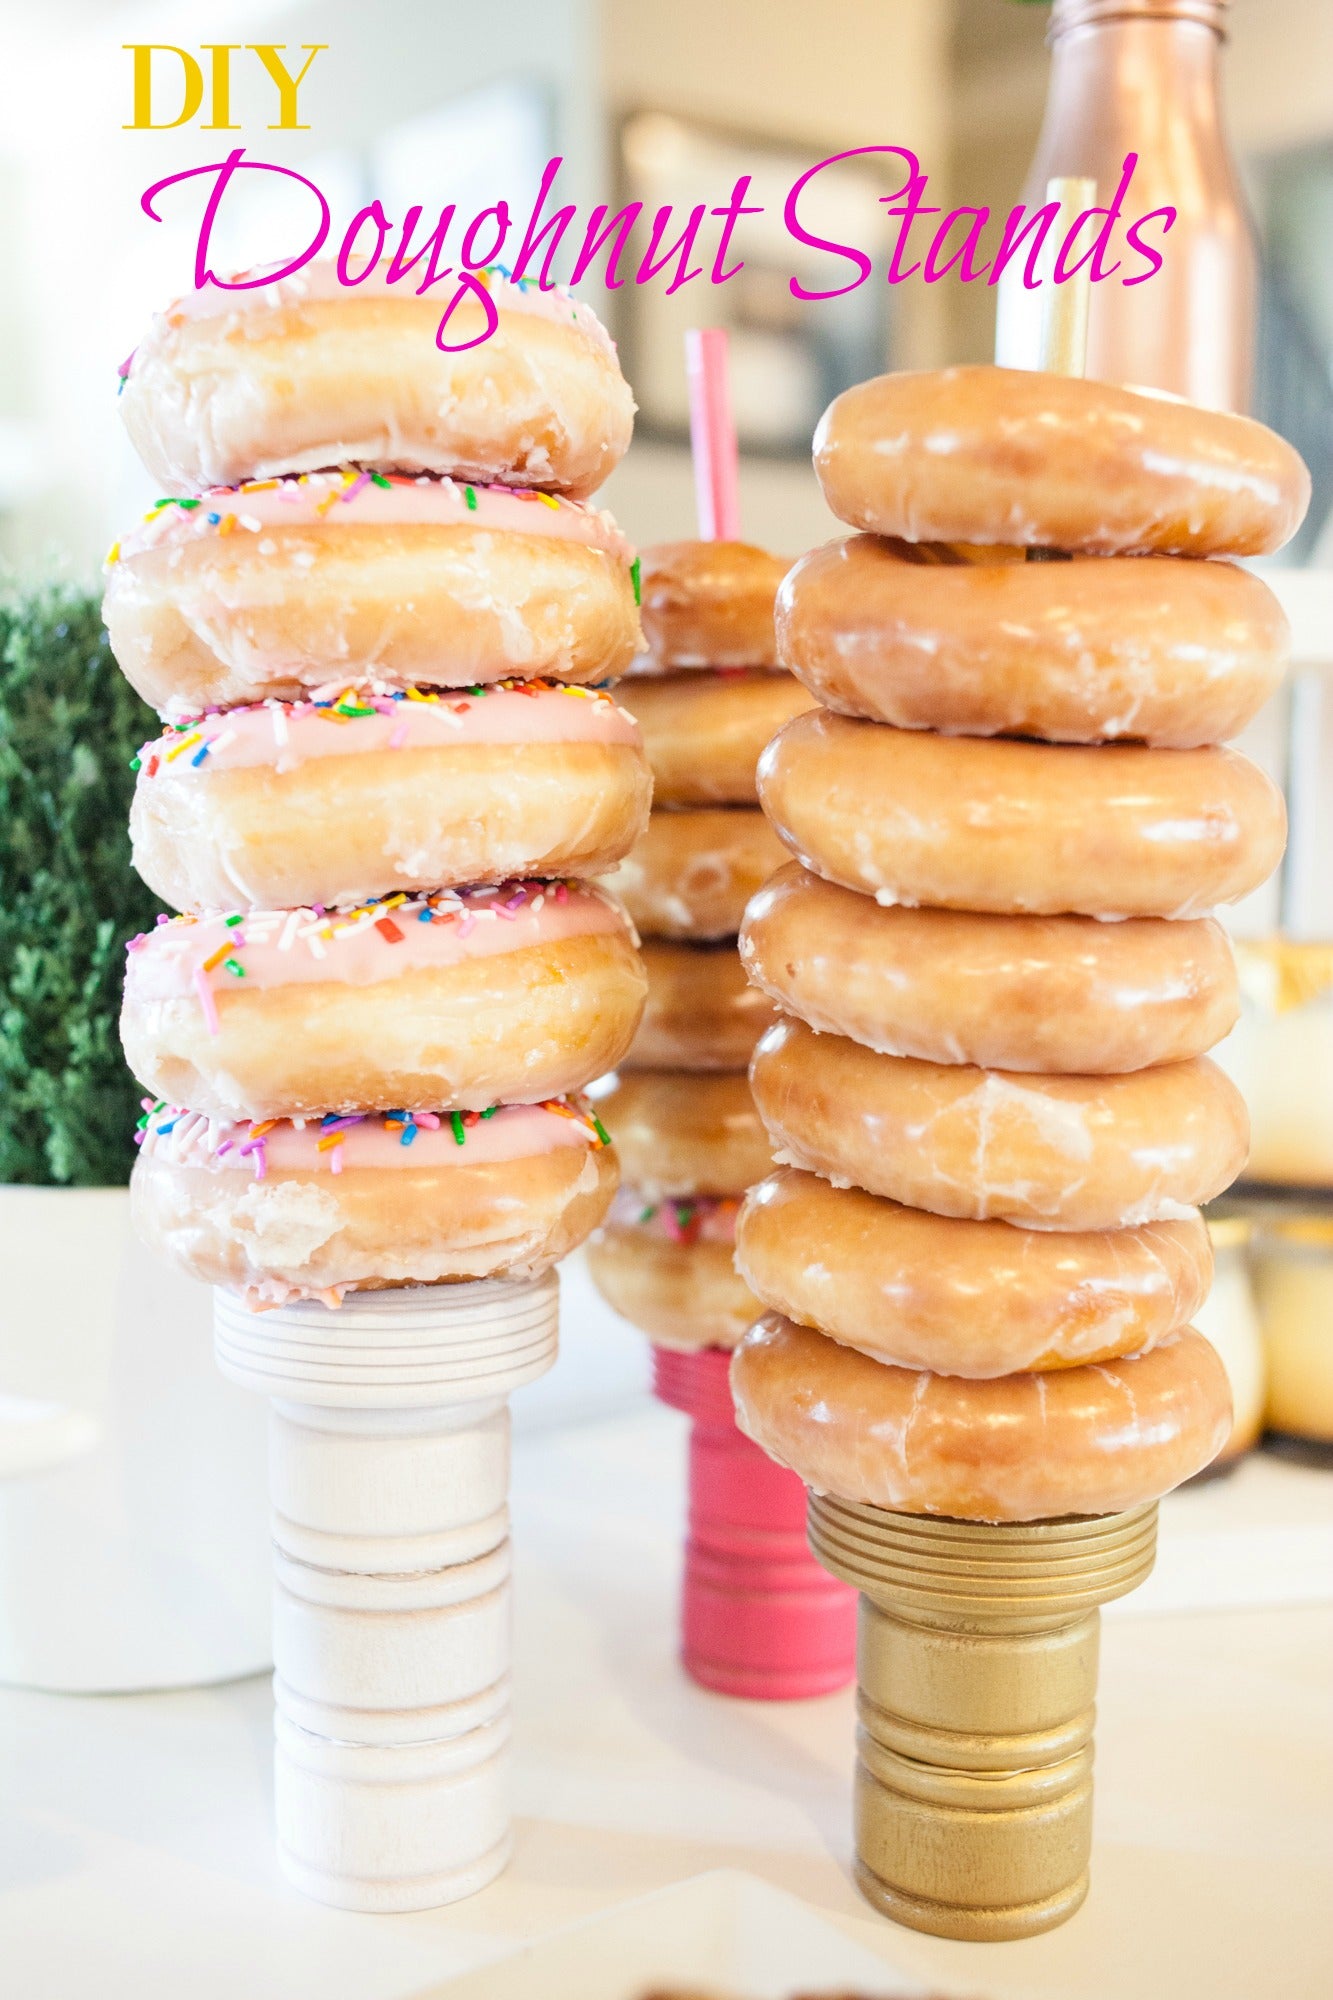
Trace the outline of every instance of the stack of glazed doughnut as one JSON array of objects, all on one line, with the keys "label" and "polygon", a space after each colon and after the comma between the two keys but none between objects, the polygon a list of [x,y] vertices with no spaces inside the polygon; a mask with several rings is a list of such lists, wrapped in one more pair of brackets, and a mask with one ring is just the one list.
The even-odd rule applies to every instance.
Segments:
[{"label": "stack of glazed doughnut", "polygon": [[815,1489],[853,1503],[995,1523],[1116,1512],[1147,1502],[1205,1466],[1228,1436],[1231,1403],[1221,1360],[1188,1322],[1207,1292],[1212,1260],[1199,1206],[1225,1189],[1246,1159],[1244,1102],[1205,1053],[1234,1023],[1238,1002],[1231,950],[1211,911],[1251,891],[1277,864],[1286,831],[1281,796],[1257,768],[1219,744],[1251,718],[1281,676],[1286,638],[1281,610],[1260,580],[1224,558],[1276,550],[1299,525],[1310,483],[1297,454],[1258,424],[1094,382],[980,367],[876,379],[836,399],[816,434],[815,465],[829,505],[859,534],[808,555],[786,578],[778,602],[779,655],[823,704],[785,726],[760,761],[760,799],[794,860],[750,905],[740,944],[748,974],[785,1015],[756,1049],[753,1092],[783,1170],[750,1193],[738,1223],[738,1269],[770,1311],[735,1354],[732,1379],[740,1426]]},{"label": "stack of glazed doughnut", "polygon": [[588,1255],[594,1279],[612,1306],[664,1348],[734,1347],[760,1308],[733,1268],[735,1218],[742,1194],[771,1167],[771,1155],[749,1092],[746,1069],[757,1040],[775,1017],[770,1001],[746,981],[734,944],[748,897],[786,857],[757,804],[755,765],[779,725],[811,705],[806,689],[777,666],[773,602],[786,565],[747,543],[716,541],[665,545],[643,553],[642,619],[649,652],[637,663],[620,696],[640,725],[654,779],[654,808],[645,837],[609,880],[643,934],[650,995],[640,1032],[600,1107],[615,1128],[626,1184]]},{"label": "stack of glazed doughnut", "polygon": [[565,294],[488,276],[499,327],[485,346],[447,355],[435,346],[436,307],[377,275],[352,290],[317,266],[290,280],[198,294],[161,316],[126,368],[122,403],[130,433],[165,496],[111,555],[105,614],[121,667],[164,717],[163,735],[141,751],[132,821],[135,866],[178,914],[129,945],[121,1037],[147,1098],[131,1195],[140,1233],[203,1280],[234,1288],[256,1307],[383,1287],[538,1274],[585,1237],[608,1209],[618,1177],[604,1128],[580,1092],[630,1047],[647,994],[636,938],[620,907],[589,881],[627,854],[645,825],[652,785],[637,723],[604,689],[640,647],[634,554],[610,518],[583,503],[628,445],[633,407],[610,341],[592,314]]}]

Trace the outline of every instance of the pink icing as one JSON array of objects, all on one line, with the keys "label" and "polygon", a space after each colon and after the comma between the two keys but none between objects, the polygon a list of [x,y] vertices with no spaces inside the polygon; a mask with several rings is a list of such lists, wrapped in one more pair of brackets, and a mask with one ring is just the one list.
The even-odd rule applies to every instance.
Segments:
[{"label": "pink icing", "polygon": [[[335,261],[325,259],[311,262],[293,276],[233,292],[213,286],[183,294],[153,320],[152,337],[161,337],[181,323],[228,317],[234,314],[295,307],[306,301],[378,296],[414,303],[427,266],[406,273],[391,285],[388,280],[389,260],[381,261],[374,270],[349,287],[340,281]],[[614,352],[614,344],[592,309],[558,285],[543,289],[532,278],[515,285],[498,267],[479,268],[473,275],[485,282],[502,317],[509,312],[533,313],[552,320],[570,320],[603,351]],[[459,282],[456,272],[432,285],[423,298],[443,311],[454,296]],[[282,270],[287,259],[229,275],[228,283],[262,277],[266,270]],[[129,375],[134,359],[133,354],[121,372]]]},{"label": "pink icing", "polygon": [[325,913],[309,909],[245,912],[239,924],[225,915],[172,918],[130,942],[125,987],[127,1002],[160,1002],[198,991],[201,978],[218,991],[243,984],[258,989],[297,984],[336,982],[362,986],[393,979],[403,972],[439,968],[581,935],[628,931],[627,920],[611,901],[590,885],[530,881],[416,896],[390,896],[348,913]]},{"label": "pink icing", "polygon": [[565,1099],[532,1106],[506,1105],[487,1115],[461,1113],[458,1128],[449,1116],[381,1114],[334,1120],[224,1120],[146,1100],[147,1117],[138,1136],[143,1154],[179,1165],[213,1171],[244,1170],[262,1179],[272,1170],[340,1172],[347,1168],[382,1168],[472,1166],[519,1159],[570,1146],[600,1147],[605,1143],[579,1099]]},{"label": "pink icing", "polygon": [[[280,773],[312,758],[481,743],[588,742],[636,746],[642,740],[635,720],[602,691],[536,682],[498,682],[478,694],[402,692],[374,682],[334,683],[330,699],[322,689],[303,702],[270,701],[217,711],[170,728],[139,752],[140,783],[171,778],[187,781],[198,772],[271,766]],[[368,707],[371,714],[348,713]]]},{"label": "pink icing", "polygon": [[607,511],[530,490],[474,485],[435,475],[376,475],[350,468],[205,490],[195,506],[163,499],[144,518],[143,524],[122,539],[107,562],[130,558],[146,550],[239,531],[262,535],[266,529],[319,525],[463,525],[571,540],[630,563],[634,549]]},{"label": "pink icing", "polygon": [[739,1198],[701,1196],[675,1201],[650,1203],[632,1189],[620,1188],[608,1217],[608,1225],[623,1228],[636,1228],[653,1237],[682,1244],[701,1242],[734,1245],[737,1214],[740,1206]]}]

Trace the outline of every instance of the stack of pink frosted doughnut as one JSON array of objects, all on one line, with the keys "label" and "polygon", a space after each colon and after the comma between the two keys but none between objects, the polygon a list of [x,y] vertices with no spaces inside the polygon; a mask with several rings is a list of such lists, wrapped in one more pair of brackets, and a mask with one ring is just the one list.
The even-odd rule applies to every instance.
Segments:
[{"label": "stack of pink frosted doughnut", "polygon": [[735,1218],[744,1190],[771,1167],[771,1155],[750,1095],[745,1066],[774,1009],[745,978],[734,943],[746,901],[785,856],[756,803],[756,764],[774,730],[811,703],[805,688],[777,667],[773,601],[786,565],[756,547],[732,542],[689,542],[645,551],[641,613],[649,650],[624,686],[621,699],[639,721],[654,779],[654,810],[643,840],[609,880],[644,935],[650,997],[640,1032],[602,1108],[614,1126],[627,1184],[588,1255],[594,1279],[611,1304],[664,1348],[733,1347],[756,1316],[758,1305],[733,1268]]},{"label": "stack of pink frosted doughnut", "polygon": [[1244,1163],[1248,1127],[1239,1094],[1205,1054],[1236,1018],[1231,950],[1210,911],[1254,889],[1278,862],[1285,834],[1282,797],[1256,767],[1220,745],[1252,716],[1281,676],[1287,633],[1277,602],[1258,579],[1224,558],[1276,550],[1299,525],[1309,481],[1295,452],[1255,423],[1091,382],[981,368],[877,379],[835,400],[816,435],[816,468],[831,508],[860,533],[805,557],[785,580],[777,607],[780,656],[823,703],[781,730],[760,765],[761,803],[796,860],[751,903],[740,945],[750,976],[785,1013],[753,1058],[754,1096],[784,1169],[750,1194],[738,1226],[738,1268],[770,1309],[734,1358],[733,1384],[741,1427],[820,1492],[889,1509],[998,1522],[1117,1511],[1148,1501],[1208,1463],[1229,1430],[1229,1390],[1214,1349],[1187,1325],[1210,1283],[1211,1257],[1198,1205],[1221,1192]]},{"label": "stack of pink frosted doughnut", "polygon": [[633,407],[610,341],[592,314],[565,294],[490,278],[499,327],[484,347],[446,355],[435,346],[436,307],[377,277],[350,291],[317,266],[293,280],[197,294],[160,317],[125,371],[126,425],[164,496],[111,556],[105,617],[122,670],[164,716],[164,734],[141,751],[132,827],[136,867],[180,913],[130,944],[121,1031],[132,1069],[149,1090],[132,1195],[140,1231],[202,1279],[239,1289],[255,1306],[379,1287],[537,1274],[579,1242],[607,1211],[618,1177],[603,1127],[579,1092],[631,1045],[647,987],[631,925],[591,880],[624,857],[644,827],[652,786],[637,724],[604,689],[640,646],[634,555],[610,518],[583,503],[627,448]]}]

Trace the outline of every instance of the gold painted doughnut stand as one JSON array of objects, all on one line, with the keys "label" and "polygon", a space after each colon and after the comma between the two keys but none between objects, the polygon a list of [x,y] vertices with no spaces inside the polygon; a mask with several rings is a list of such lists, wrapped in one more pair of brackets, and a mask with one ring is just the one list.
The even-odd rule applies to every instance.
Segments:
[{"label": "gold painted doughnut stand", "polygon": [[[1118,1515],[998,1525],[900,1513],[810,1494],[808,1524],[811,1548],[825,1567],[860,1590],[855,1804],[856,1880],[867,1899],[896,1922],[941,1936],[978,1941],[1012,1940],[1055,1928],[1074,1913],[1087,1895],[1092,1834],[1092,1769],[1100,1606],[1133,1590],[1150,1574],[1156,1552],[1157,1503]],[[1048,288],[1036,365],[1048,372],[1083,374],[1090,293],[1085,278]],[[1097,200],[1093,181],[1063,179],[1050,182],[1046,195],[1069,217]]]},{"label": "gold painted doughnut stand", "polygon": [[808,1537],[818,1560],[861,1592],[858,1644],[858,1723],[854,1813],[858,1885],[872,1904],[900,1923],[938,1935],[981,1941],[1024,1937],[1054,1927],[1073,1914],[1087,1894],[1092,1831],[1092,1765],[1100,1606],[1135,1589],[1152,1569],[1156,1545],[1157,1503],[1114,1516],[994,1525],[896,1513],[811,1494]]}]

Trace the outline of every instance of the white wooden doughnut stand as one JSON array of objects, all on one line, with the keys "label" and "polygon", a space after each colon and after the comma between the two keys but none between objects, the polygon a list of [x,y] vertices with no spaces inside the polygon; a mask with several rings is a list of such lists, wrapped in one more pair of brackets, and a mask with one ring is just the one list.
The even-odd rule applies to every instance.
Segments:
[{"label": "white wooden doughnut stand", "polygon": [[304,1302],[256,1315],[225,1291],[215,1293],[216,1353],[224,1376],[271,1399],[270,1470],[274,1552],[275,1813],[281,1865],[304,1894],[344,1908],[383,1913],[435,1907],[472,1894],[502,1870],[509,1852],[509,1394],[550,1367],[557,1348],[558,1287],[553,1272],[534,1282],[495,1280],[351,1295],[339,1310]]}]

